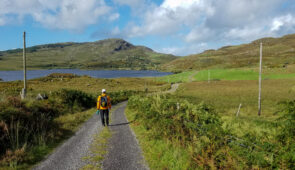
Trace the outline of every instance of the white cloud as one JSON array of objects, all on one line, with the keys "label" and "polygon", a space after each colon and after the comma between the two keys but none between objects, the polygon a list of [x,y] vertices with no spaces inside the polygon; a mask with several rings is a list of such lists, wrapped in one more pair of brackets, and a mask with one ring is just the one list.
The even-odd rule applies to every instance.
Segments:
[{"label": "white cloud", "polygon": [[199,53],[203,51],[208,48],[208,45],[205,43],[198,43],[194,44],[191,44],[186,46],[180,47],[175,47],[177,46],[171,47],[169,47],[158,49],[155,50],[162,53],[171,54],[172,54],[180,56],[184,56],[186,55]]},{"label": "white cloud", "polygon": [[176,0],[165,0],[161,6],[164,8],[171,9],[175,10],[175,9],[179,8],[183,8],[188,9],[193,5],[196,3],[200,3],[202,1],[200,0],[188,0],[184,1]]},{"label": "white cloud", "polygon": [[8,15],[13,15],[15,20],[22,20],[23,17],[27,15],[32,16],[34,19],[36,21],[47,27],[55,29],[66,29],[74,31],[80,31],[89,25],[94,24],[98,22],[99,18],[110,13],[112,8],[105,4],[104,0],[67,0],[0,0],[0,17],[4,17]]},{"label": "white cloud", "polygon": [[295,29],[295,17],[290,14],[287,15],[274,18],[271,26],[271,31],[278,31],[284,29],[291,29],[293,32]]},{"label": "white cloud", "polygon": [[0,17],[0,26],[2,26],[6,24],[6,21],[4,17]]},{"label": "white cloud", "polygon": [[145,0],[113,0],[114,2],[119,4],[122,5],[127,5],[131,7],[137,7],[142,5],[140,4],[145,4]]},{"label": "white cloud", "polygon": [[200,27],[196,27],[191,29],[191,30],[185,37],[185,41],[188,42],[193,42],[204,41],[208,39],[210,39],[215,36],[216,36],[214,31],[207,27],[201,26]]},{"label": "white cloud", "polygon": [[272,18],[272,15],[276,14],[276,9],[281,3],[286,0],[222,0],[214,1],[212,0],[212,6],[214,10],[214,14],[210,16],[206,16],[206,25],[211,28],[224,28],[241,27],[246,26],[250,24],[259,24],[267,19]]},{"label": "white cloud", "polygon": [[120,15],[119,13],[115,13],[109,16],[109,21],[114,21],[118,19],[119,19]]},{"label": "white cloud", "polygon": [[264,32],[263,28],[257,27],[252,28],[246,27],[243,28],[233,28],[229,30],[229,31],[224,34],[224,37],[228,39],[232,39],[249,40],[247,41],[252,40],[256,38],[260,38],[267,35],[270,32]]},{"label": "white cloud", "polygon": [[[112,32],[123,37],[130,38],[150,36],[159,36],[165,39],[164,37],[172,37],[177,39],[186,45],[181,47],[170,46],[166,48],[159,49],[159,51],[181,55],[197,51],[194,49],[204,49],[199,46],[203,41],[216,46],[224,44],[226,42],[239,42],[243,43],[267,36],[278,36],[289,33],[294,33],[295,29],[294,19],[295,11],[282,6],[283,3],[287,2],[292,4],[293,0],[206,0],[165,0],[159,5],[147,5],[147,0],[113,0],[119,3],[128,5],[132,8],[137,8],[139,3],[146,4],[145,9],[135,17],[141,22],[130,21],[125,28]],[[206,47],[213,48],[208,46]]]},{"label": "white cloud", "polygon": [[119,35],[121,32],[119,28],[120,27],[114,27],[116,28],[112,29],[111,34],[113,36]]},{"label": "white cloud", "polygon": [[204,14],[208,15],[212,15],[213,11],[210,5],[207,4],[207,1],[203,0],[190,0],[184,1],[170,0],[166,0],[159,6],[148,6],[148,10],[138,17],[141,17],[142,23],[138,25],[133,24],[132,28],[128,27],[126,32],[129,36],[127,37],[132,37],[148,35],[166,35],[174,33],[181,29],[184,26],[192,26],[196,25],[199,21],[198,19],[204,15]]}]

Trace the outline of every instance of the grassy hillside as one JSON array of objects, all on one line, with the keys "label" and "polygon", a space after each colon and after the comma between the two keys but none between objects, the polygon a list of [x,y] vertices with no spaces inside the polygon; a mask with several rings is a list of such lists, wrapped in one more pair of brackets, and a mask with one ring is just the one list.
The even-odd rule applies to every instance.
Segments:
[{"label": "grassy hillside", "polygon": [[[27,64],[29,69],[41,69],[64,68],[100,69],[156,69],[161,64],[169,62],[177,58],[174,56],[165,54],[157,53],[147,47],[139,46],[135,46],[121,39],[108,39],[99,41],[86,43],[62,43],[42,45],[35,46],[27,48]],[[0,52],[0,70],[18,70],[22,69],[22,49],[4,51]]]},{"label": "grassy hillside", "polygon": [[168,70],[179,71],[192,69],[195,70],[201,70],[207,68],[231,68],[252,67],[257,66],[259,61],[259,45],[261,41],[263,44],[263,65],[268,68],[272,68],[287,67],[288,65],[295,64],[295,34],[291,34],[278,38],[265,38],[254,41],[248,44],[244,44],[235,46],[226,46],[221,48],[217,50],[208,50],[203,52],[203,53],[192,55],[174,60],[164,65],[162,69]]}]

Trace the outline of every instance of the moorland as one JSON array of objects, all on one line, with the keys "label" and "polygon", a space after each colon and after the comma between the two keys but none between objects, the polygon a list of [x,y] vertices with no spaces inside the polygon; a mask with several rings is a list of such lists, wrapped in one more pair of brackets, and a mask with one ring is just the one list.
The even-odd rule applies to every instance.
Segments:
[{"label": "moorland", "polygon": [[[292,169],[295,164],[294,156],[295,90],[295,33],[278,38],[263,38],[247,44],[223,47],[216,50],[208,50],[201,53],[179,58],[174,56],[155,53],[148,49],[141,47],[126,50],[122,48],[116,52],[108,53],[115,56],[114,62],[122,61],[124,66],[109,64],[114,68],[138,69],[142,68],[172,71],[178,74],[155,78],[137,78],[97,79],[86,76],[67,75],[55,74],[49,76],[28,81],[28,99],[20,101],[19,93],[22,87],[22,81],[6,82],[0,82],[1,95],[0,110],[0,130],[4,135],[0,138],[1,146],[5,146],[6,151],[1,149],[1,165],[8,167],[29,167],[39,161],[63,140],[70,136],[79,125],[93,115],[98,89],[107,88],[115,103],[125,100],[129,100],[126,112],[128,119],[133,121],[131,126],[135,132],[148,163],[151,169],[193,169],[197,168],[206,169]],[[71,59],[65,49],[72,47],[80,48],[77,43],[60,48],[56,52],[50,47],[41,48],[29,54],[37,58],[44,54],[67,56],[60,64],[47,66],[39,61],[33,64],[31,68],[42,68],[67,67],[65,63],[72,63],[74,67],[100,69],[100,58],[93,62],[89,53],[85,52],[85,61],[83,52],[71,52],[77,56]],[[263,45],[262,114],[258,117],[258,89],[259,45],[261,41]],[[21,51],[7,52],[1,52],[0,69],[7,69],[5,62],[11,62],[21,55]],[[140,54],[154,53],[143,62],[140,58],[134,63],[128,60],[128,51],[136,51]],[[174,94],[162,94],[157,92],[167,91],[173,83],[178,83],[179,87]],[[48,95],[48,100],[35,100],[38,93]],[[36,131],[32,132],[28,130],[27,120],[40,123],[30,124]],[[99,64],[88,67],[83,61]],[[120,51],[124,51],[123,58],[118,57]],[[14,69],[19,69],[22,65],[16,63]],[[132,67],[127,67],[123,63],[132,63]],[[241,108],[238,116],[237,111],[240,104]],[[75,61],[82,64],[75,65]]]}]

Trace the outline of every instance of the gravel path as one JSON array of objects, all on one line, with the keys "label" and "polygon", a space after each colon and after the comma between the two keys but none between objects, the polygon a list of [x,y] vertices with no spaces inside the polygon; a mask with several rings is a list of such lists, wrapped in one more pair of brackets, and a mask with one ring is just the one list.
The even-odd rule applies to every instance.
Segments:
[{"label": "gravel path", "polygon": [[[116,110],[112,114],[112,121],[109,127],[112,132],[112,137],[110,138],[108,152],[104,161],[103,162],[103,169],[127,169],[125,170],[141,169],[139,170],[150,169],[145,165],[142,153],[135,136],[133,132],[130,128],[127,120],[125,116],[124,111],[126,107],[127,102],[123,102],[125,103],[120,104]],[[82,158],[89,155],[89,148],[93,142],[93,138],[94,134],[100,133],[103,128],[101,124],[100,117],[95,114],[85,123],[82,126],[73,136],[60,146],[51,154],[43,161],[37,165],[32,169],[37,170],[77,170],[83,167],[89,163]]]},{"label": "gravel path", "polygon": [[99,116],[95,114],[92,118],[87,121],[74,135],[63,144],[59,147],[46,159],[35,167],[35,168],[32,169],[39,170],[74,170],[79,169],[86,165],[88,163],[82,159],[83,157],[87,156],[88,150],[93,140],[93,135],[100,132],[101,129],[102,131],[102,127]]},{"label": "gravel path", "polygon": [[195,79],[195,77],[198,73],[198,71],[195,71],[195,72],[191,74],[189,78],[189,82],[193,82]]},{"label": "gravel path", "polygon": [[138,169],[142,170],[149,169],[144,162],[144,157],[143,159],[142,153],[135,136],[132,130],[130,129],[129,124],[125,116],[124,111],[126,107],[127,102],[123,103],[116,111],[112,113],[112,121],[109,127],[112,132],[112,137],[110,138],[108,152],[104,161],[103,162],[103,169],[110,170],[116,170],[120,169],[125,170],[131,170]]},{"label": "gravel path", "polygon": [[174,93],[178,88],[180,84],[178,83],[174,83],[176,84],[172,84],[170,89],[166,91],[160,93],[163,93],[161,94],[170,93]]}]

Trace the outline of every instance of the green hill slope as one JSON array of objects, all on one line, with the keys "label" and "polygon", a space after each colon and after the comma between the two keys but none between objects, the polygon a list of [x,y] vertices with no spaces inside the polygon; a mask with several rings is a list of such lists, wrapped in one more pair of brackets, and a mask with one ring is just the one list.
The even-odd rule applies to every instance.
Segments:
[{"label": "green hill slope", "polygon": [[295,34],[291,34],[278,38],[265,38],[254,41],[248,44],[244,44],[235,46],[226,46],[221,48],[217,50],[208,50],[203,52],[203,53],[192,55],[174,60],[168,63],[163,65],[162,69],[167,70],[180,71],[192,69],[195,70],[199,70],[207,68],[232,68],[253,67],[258,65],[259,59],[259,50],[260,42],[264,43],[263,44],[263,65],[270,68],[279,67],[285,67],[291,64],[295,64]]},{"label": "green hill slope", "polygon": [[[99,41],[84,43],[63,43],[40,45],[27,48],[27,64],[29,69],[41,69],[64,68],[100,69],[157,69],[159,65],[169,62],[177,58],[172,55],[157,53],[147,47],[141,46],[135,46],[121,39],[108,39]],[[18,70],[22,69],[22,49],[16,49],[0,52],[0,70]]]}]

